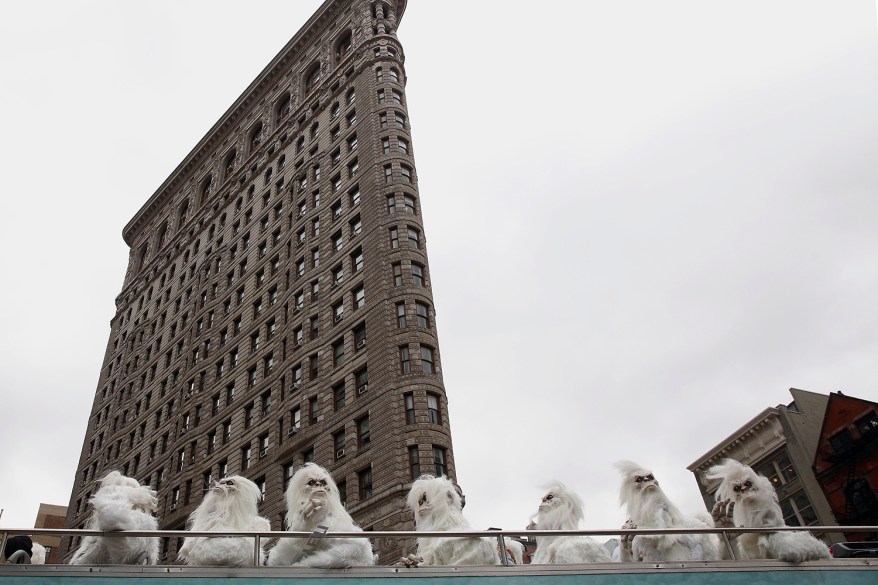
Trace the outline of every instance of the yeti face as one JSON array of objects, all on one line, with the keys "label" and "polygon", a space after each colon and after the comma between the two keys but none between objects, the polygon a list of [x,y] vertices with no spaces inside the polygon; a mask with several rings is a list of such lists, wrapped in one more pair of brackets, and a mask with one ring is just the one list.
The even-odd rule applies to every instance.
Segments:
[{"label": "yeti face", "polygon": [[636,473],[633,478],[634,489],[644,493],[656,490],[659,486],[658,482],[655,478],[652,472],[646,471]]},{"label": "yeti face", "polygon": [[314,473],[308,477],[304,484],[304,488],[305,496],[309,499],[317,498],[320,499],[326,498],[328,491],[328,482],[326,477],[322,474],[318,473]]},{"label": "yeti face", "polygon": [[539,507],[540,513],[545,513],[550,511],[561,505],[561,497],[555,490],[551,490],[542,497]]},{"label": "yeti face", "polygon": [[759,497],[758,493],[759,489],[757,485],[749,478],[735,479],[730,483],[734,494],[734,500],[737,502],[747,501]]}]

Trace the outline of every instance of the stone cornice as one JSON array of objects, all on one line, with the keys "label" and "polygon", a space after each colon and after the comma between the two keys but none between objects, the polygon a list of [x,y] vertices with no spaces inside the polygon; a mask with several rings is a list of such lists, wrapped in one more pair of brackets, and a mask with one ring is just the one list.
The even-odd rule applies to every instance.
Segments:
[{"label": "stone cornice", "polygon": [[739,447],[747,443],[767,429],[770,425],[775,424],[780,428],[780,412],[777,408],[769,407],[752,419],[687,467],[688,471],[694,472],[717,463],[726,458]]}]

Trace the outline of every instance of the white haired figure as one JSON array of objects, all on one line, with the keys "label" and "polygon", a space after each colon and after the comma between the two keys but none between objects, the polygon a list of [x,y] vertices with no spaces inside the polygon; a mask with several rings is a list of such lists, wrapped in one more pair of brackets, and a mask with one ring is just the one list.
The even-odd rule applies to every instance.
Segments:
[{"label": "white haired figure", "polygon": [[[327,470],[313,463],[307,463],[291,477],[285,497],[287,506],[286,525],[288,531],[303,532],[348,532],[361,531],[342,505],[337,486]],[[325,538],[313,537],[308,539],[296,538],[281,538],[269,554],[267,566],[301,566],[319,568],[345,568],[355,566],[375,565],[375,557],[368,538]]]},{"label": "white haired figure", "polygon": [[[532,558],[532,564],[560,564],[606,562],[612,562],[610,554],[604,546],[595,539],[585,536],[542,536],[537,538],[537,548]],[[553,482],[549,487],[540,504],[536,519],[528,528],[540,530],[578,530],[583,517],[583,503],[579,496],[560,482]]]},{"label": "white haired figure", "polygon": [[[414,481],[407,497],[407,503],[414,515],[416,531],[469,531],[473,529],[462,514],[462,502],[460,494],[451,480],[444,476],[438,477],[424,475]],[[401,563],[407,566],[430,565],[495,565],[501,563],[497,548],[497,542],[490,538],[425,537],[417,539],[417,553],[402,558]],[[514,554],[514,550],[510,550],[510,554]]]},{"label": "white haired figure", "polygon": [[[629,519],[624,528],[633,529],[714,528],[712,517],[705,511],[700,515],[684,515],[670,500],[661,488],[653,472],[631,461],[618,461],[615,466],[621,473],[620,504],[625,507]],[[642,561],[655,562],[717,560],[721,558],[719,537],[714,534],[689,534],[641,535],[633,536],[623,534],[620,540],[621,561]]]},{"label": "white haired figure", "polygon": [[[768,479],[758,474],[750,467],[731,459],[726,459],[721,464],[711,467],[704,476],[709,479],[720,479],[721,483],[716,493],[717,502],[714,507],[713,514],[718,526],[728,526],[768,528],[786,526],[774,487]],[[735,539],[739,557],[745,559],[766,559],[773,558],[795,563],[811,560],[825,559],[830,557],[827,546],[806,531],[784,531],[772,533],[742,533]]]},{"label": "white haired figure", "polygon": [[[105,531],[140,531],[157,530],[158,524],[153,514],[157,508],[156,492],[148,486],[142,486],[134,479],[123,475],[117,471],[112,471],[99,481],[100,488],[89,500],[92,512],[85,529]],[[159,539],[155,537],[102,537],[86,536],[69,563],[83,565],[110,564],[157,564],[159,554]]]},{"label": "white haired figure", "polygon": [[[202,502],[189,517],[189,529],[193,531],[229,532],[240,531],[267,532],[271,530],[270,521],[258,515],[258,504],[261,499],[260,489],[254,482],[241,476],[231,476],[220,480],[208,491]],[[254,565],[255,538],[245,537],[215,537],[193,536],[186,538],[178,556],[183,559],[190,565],[240,567]],[[260,566],[265,560],[265,553],[260,546]]]},{"label": "white haired figure", "polygon": [[47,556],[46,553],[46,548],[38,542],[32,542],[32,549],[31,564],[45,564]]}]

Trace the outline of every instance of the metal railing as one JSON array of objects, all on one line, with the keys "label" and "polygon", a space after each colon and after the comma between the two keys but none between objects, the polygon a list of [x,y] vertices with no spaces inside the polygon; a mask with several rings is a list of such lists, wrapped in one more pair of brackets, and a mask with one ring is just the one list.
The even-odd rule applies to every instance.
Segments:
[{"label": "metal railing", "polygon": [[[516,537],[527,540],[533,537],[588,536],[594,537],[605,536],[637,535],[657,536],[675,534],[719,534],[732,560],[737,560],[733,539],[743,533],[773,533],[791,531],[797,532],[804,531],[813,533],[878,532],[878,526],[810,526],[806,527],[726,528],[625,529],[585,530],[510,530],[464,531],[358,531],[354,532],[254,531],[228,532],[177,530],[133,531],[106,531],[82,529],[0,529],[0,551],[4,550],[9,536],[23,535],[66,536],[80,537],[95,536],[105,538],[145,537],[166,538],[206,537],[219,538],[254,538],[253,566],[261,566],[261,545],[264,540],[288,538],[314,539],[319,538],[415,539],[428,538],[479,538],[486,537],[496,539],[499,552],[505,549],[504,537]],[[500,553],[501,565],[509,565],[506,555]]]}]

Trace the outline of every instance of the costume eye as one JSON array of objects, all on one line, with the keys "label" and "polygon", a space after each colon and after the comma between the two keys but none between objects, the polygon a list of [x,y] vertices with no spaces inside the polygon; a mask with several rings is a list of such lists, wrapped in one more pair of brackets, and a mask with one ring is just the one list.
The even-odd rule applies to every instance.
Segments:
[{"label": "costume eye", "polygon": [[749,489],[751,486],[752,488],[752,482],[748,480],[744,482],[744,486]]},{"label": "costume eye", "polygon": [[419,499],[418,502],[419,505],[422,505],[426,503],[427,502],[427,498],[426,494],[422,494]]},{"label": "costume eye", "polygon": [[646,482],[647,481],[654,481],[655,479],[653,475],[651,474],[650,474],[645,477]]},{"label": "costume eye", "polygon": [[546,502],[550,501],[554,499],[554,495],[552,494],[548,494],[544,497],[543,501],[547,501]]},{"label": "costume eye", "polygon": [[316,485],[316,481],[314,479],[310,479],[309,481],[308,479],[307,485],[312,487]]}]

